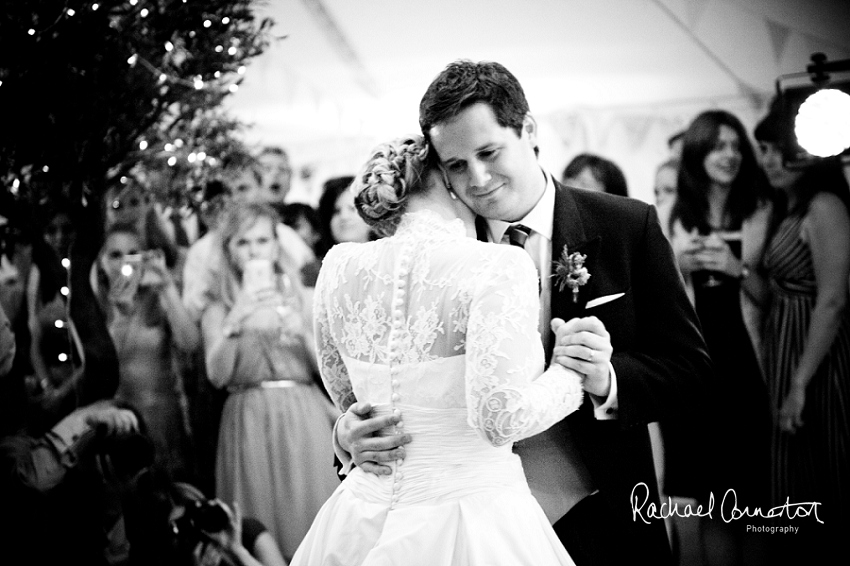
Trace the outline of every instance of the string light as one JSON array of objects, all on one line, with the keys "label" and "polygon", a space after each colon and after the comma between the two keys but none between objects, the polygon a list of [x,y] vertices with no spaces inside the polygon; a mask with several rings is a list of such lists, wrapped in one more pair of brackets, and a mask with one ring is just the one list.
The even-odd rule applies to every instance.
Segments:
[{"label": "string light", "polygon": [[139,149],[143,151],[143,150],[147,149],[148,145],[148,143],[146,140],[142,140],[139,144]]},{"label": "string light", "polygon": [[60,329],[64,328],[65,324],[63,320],[59,319],[58,319],[54,322],[54,326],[58,329]]},{"label": "string light", "polygon": [[61,353],[58,355],[58,359],[60,362],[64,362],[68,360],[68,355],[65,353]]},{"label": "string light", "polygon": [[69,287],[65,286],[63,286],[62,288],[61,286],[60,293],[64,296],[68,296],[70,292]]},{"label": "string light", "polygon": [[62,258],[61,263],[61,264],[65,269],[69,269],[71,264],[69,258]]},{"label": "string light", "polygon": [[99,4],[97,3],[93,3],[91,7],[92,11],[97,11],[99,8]]},{"label": "string light", "polygon": [[76,13],[74,9],[70,8],[68,8],[66,12],[67,13],[69,17],[73,17]]},{"label": "string light", "polygon": [[149,11],[147,8],[140,10],[140,16],[143,18],[147,17],[149,13]]}]

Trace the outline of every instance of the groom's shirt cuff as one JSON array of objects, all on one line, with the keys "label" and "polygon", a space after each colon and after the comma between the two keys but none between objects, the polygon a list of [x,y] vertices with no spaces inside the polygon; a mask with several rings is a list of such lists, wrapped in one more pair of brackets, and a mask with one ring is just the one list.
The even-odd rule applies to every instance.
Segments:
[{"label": "groom's shirt cuff", "polygon": [[610,389],[607,398],[603,400],[602,398],[592,394],[588,394],[594,406],[594,415],[597,420],[613,420],[618,418],[618,391],[616,374],[613,366],[609,361],[610,382]]}]

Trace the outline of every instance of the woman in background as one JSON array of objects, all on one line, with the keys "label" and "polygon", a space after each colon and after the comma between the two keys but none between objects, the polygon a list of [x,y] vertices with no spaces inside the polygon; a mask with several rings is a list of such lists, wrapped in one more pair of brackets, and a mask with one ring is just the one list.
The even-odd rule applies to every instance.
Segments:
[{"label": "woman in background", "polygon": [[158,250],[147,250],[134,224],[115,223],[107,231],[97,266],[96,288],[118,356],[119,378],[115,400],[129,404],[141,414],[144,433],[153,441],[156,468],[167,473],[170,478],[180,481],[195,481],[193,451],[186,396],[178,361],[182,357],[191,355],[199,345],[198,330],[183,306],[173,277],[165,262],[164,254]]},{"label": "woman in background", "polygon": [[355,177],[349,176],[331,178],[323,184],[323,190],[318,206],[321,234],[320,253],[316,257],[323,257],[326,252],[337,243],[346,242],[365,242],[375,239],[375,235],[369,227],[358,214],[354,204],[354,195],[349,189]]},{"label": "woman in background", "polygon": [[[670,215],[671,243],[690,295],[694,303],[714,366],[717,386],[710,405],[712,412],[700,433],[706,435],[706,486],[718,498],[733,488],[741,505],[760,506],[765,502],[769,424],[767,397],[759,363],[761,308],[753,297],[759,278],[758,265],[761,258],[771,210],[767,188],[745,129],[735,116],[723,110],[711,110],[699,114],[685,131],[677,187],[677,196]],[[745,533],[744,523],[708,519],[701,522],[706,564],[735,565],[760,550]],[[674,454],[676,442],[694,444],[697,440],[666,429],[665,436],[674,440],[667,453]],[[676,494],[676,486],[667,485],[668,494],[707,498],[708,492]]]},{"label": "woman in background", "polygon": [[777,217],[765,254],[764,266],[769,284],[769,305],[764,332],[765,373],[774,421],[771,438],[772,487],[773,505],[783,505],[787,498],[792,502],[819,502],[818,515],[824,525],[807,519],[795,544],[783,549],[786,560],[817,562],[844,548],[850,503],[850,401],[850,309],[848,305],[848,279],[850,275],[850,191],[839,160],[827,160],[804,169],[790,170],[784,164],[784,134],[791,128],[779,113],[771,112],[755,129],[763,167],[772,186],[779,190]]},{"label": "woman in background", "polygon": [[214,386],[229,390],[221,418],[216,461],[216,497],[229,504],[237,504],[246,516],[256,517],[269,529],[287,559],[291,558],[322,504],[340,483],[333,467],[332,426],[338,414],[315,381],[316,361],[312,340],[310,311],[295,267],[274,234],[280,218],[272,207],[258,202],[236,205],[223,217],[219,229],[219,243],[224,262],[219,298],[208,306],[202,318],[207,375]]}]

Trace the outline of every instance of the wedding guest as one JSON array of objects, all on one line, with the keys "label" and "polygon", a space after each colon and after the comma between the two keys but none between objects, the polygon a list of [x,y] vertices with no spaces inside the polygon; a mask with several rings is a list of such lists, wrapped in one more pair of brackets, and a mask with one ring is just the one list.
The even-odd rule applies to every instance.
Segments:
[{"label": "wedding guest", "polygon": [[291,557],[317,512],[339,482],[333,468],[333,453],[328,442],[337,413],[315,382],[316,364],[310,324],[310,313],[298,275],[298,267],[275,236],[280,217],[269,205],[253,202],[232,206],[218,229],[219,252],[224,259],[219,293],[203,313],[202,324],[207,374],[212,384],[229,392],[221,417],[216,464],[216,496],[225,502],[235,502],[246,515],[256,517],[269,528],[287,559]]},{"label": "wedding guest", "polygon": [[561,181],[565,185],[584,189],[604,192],[621,196],[628,196],[627,182],[621,169],[613,161],[597,155],[588,153],[582,153],[573,158],[563,171]]},{"label": "wedding guest", "polygon": [[665,234],[669,237],[670,224],[669,219],[672,208],[676,198],[679,166],[679,160],[671,158],[661,163],[656,170],[654,189],[655,204],[657,209],[661,226]]},{"label": "wedding guest", "polygon": [[283,203],[291,188],[292,170],[289,157],[286,151],[276,146],[267,146],[262,148],[257,158],[259,169],[262,175],[261,188],[263,195],[260,199],[270,204]]},{"label": "wedding guest", "polygon": [[[83,357],[83,347],[70,316],[68,300],[70,293],[70,247],[76,231],[71,222],[71,204],[60,197],[54,197],[41,205],[38,224],[43,237],[33,242],[33,261],[27,281],[27,300],[28,322],[31,339],[30,356],[36,382],[32,392],[35,400],[47,414],[64,415],[74,408],[77,400],[71,398],[76,380],[81,376]],[[69,402],[73,405],[62,408],[61,404]]]},{"label": "wedding guest", "polygon": [[320,246],[325,252],[335,245],[342,242],[364,242],[374,238],[374,234],[370,228],[357,213],[354,203],[354,196],[349,189],[354,179],[352,176],[342,176],[329,179],[324,183],[318,206],[318,210],[322,239]]},{"label": "wedding guest", "polygon": [[850,476],[850,307],[848,303],[848,280],[850,272],[850,191],[838,160],[826,160],[803,169],[790,169],[784,162],[790,152],[784,142],[791,125],[782,112],[773,109],[757,126],[754,134],[759,143],[761,163],[772,186],[778,190],[777,219],[772,228],[763,263],[769,285],[769,298],[763,337],[765,371],[773,419],[771,434],[771,486],[774,505],[787,502],[820,502],[817,513],[823,525],[811,519],[782,522],[800,527],[801,537],[795,537],[794,545],[779,544],[777,556],[789,561],[826,562],[843,548],[848,525],[847,510],[850,506],[850,490],[845,479]]},{"label": "wedding guest", "polygon": [[[670,215],[671,243],[690,296],[695,306],[715,369],[715,387],[711,401],[712,411],[723,417],[703,424],[707,439],[705,476],[711,492],[720,497],[729,489],[735,490],[742,504],[762,505],[766,502],[767,454],[769,423],[767,396],[759,361],[762,310],[753,297],[759,286],[759,268],[771,211],[769,193],[745,129],[735,116],[723,110],[711,110],[699,114],[685,130],[677,186],[677,196]],[[708,518],[701,523],[706,564],[740,564],[756,552],[763,552],[762,537],[746,534],[746,525],[740,522],[729,523]],[[683,428],[666,427],[664,432],[670,453],[694,444],[694,437],[682,438]],[[669,479],[668,494],[689,496],[707,504],[709,493],[680,493],[681,488]]]},{"label": "wedding guest", "polygon": [[294,229],[302,239],[311,249],[315,255],[315,259],[301,268],[302,282],[306,287],[314,287],[323,258],[326,252],[323,242],[319,216],[317,210],[306,203],[297,202],[281,205],[279,212],[284,223]]},{"label": "wedding guest", "polygon": [[183,376],[178,360],[192,355],[199,345],[198,329],[184,308],[173,277],[160,250],[146,248],[134,225],[115,223],[108,228],[97,266],[96,288],[118,356],[119,366],[119,380],[115,398],[137,410],[141,416],[145,434],[150,438],[154,446],[156,467],[175,480],[195,481],[192,439]]}]

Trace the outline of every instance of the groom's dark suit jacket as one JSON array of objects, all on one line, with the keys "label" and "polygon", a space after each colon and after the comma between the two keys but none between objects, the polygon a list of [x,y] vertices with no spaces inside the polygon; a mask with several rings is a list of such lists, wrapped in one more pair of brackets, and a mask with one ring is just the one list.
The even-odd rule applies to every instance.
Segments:
[{"label": "groom's dark suit jacket", "polygon": [[[619,409],[616,420],[596,420],[591,400],[587,396],[581,408],[551,430],[551,435],[573,444],[569,451],[578,451],[594,486],[609,510],[614,527],[600,538],[610,541],[611,547],[627,548],[630,559],[655,564],[669,563],[670,553],[663,521],[649,519],[650,526],[633,517],[630,496],[639,482],[647,484],[653,501],[657,501],[656,480],[647,423],[678,418],[700,406],[711,381],[710,361],[695,313],[685,291],[669,243],[662,233],[654,207],[640,201],[598,192],[565,187],[557,182],[552,239],[552,260],[557,262],[565,246],[570,254],[576,251],[586,255],[585,266],[592,277],[580,290],[576,303],[569,287],[560,292],[554,278],[551,285],[551,316],[568,320],[574,317],[597,316],[610,334],[613,351],[611,362],[616,373]],[[589,300],[620,293],[624,296],[587,310]]]}]

